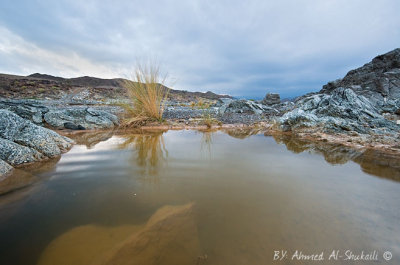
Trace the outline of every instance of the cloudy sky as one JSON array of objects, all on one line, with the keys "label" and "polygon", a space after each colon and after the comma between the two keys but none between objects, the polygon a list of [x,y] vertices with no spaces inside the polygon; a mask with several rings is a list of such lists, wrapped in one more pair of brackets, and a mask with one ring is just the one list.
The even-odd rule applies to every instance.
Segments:
[{"label": "cloudy sky", "polygon": [[235,1],[204,0],[176,1],[128,0],[124,1],[60,0],[56,1],[14,0],[2,0],[0,4],[0,72],[25,75],[37,72],[66,77],[87,75],[105,78],[128,77],[137,62],[155,58],[169,75],[171,84],[176,88],[194,91],[212,91],[250,98],[261,98],[268,92],[278,92],[284,97],[300,95],[306,92],[319,90],[326,82],[344,76],[348,70],[362,65],[378,55],[400,47],[400,0],[283,0]]}]

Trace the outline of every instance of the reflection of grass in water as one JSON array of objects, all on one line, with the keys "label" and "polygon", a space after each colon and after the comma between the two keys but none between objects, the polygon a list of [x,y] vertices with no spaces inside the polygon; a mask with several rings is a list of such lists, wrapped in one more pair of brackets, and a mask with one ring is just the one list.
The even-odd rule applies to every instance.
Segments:
[{"label": "reflection of grass in water", "polygon": [[123,148],[127,148],[131,146],[136,150],[136,163],[142,170],[142,174],[146,176],[154,176],[158,175],[159,169],[165,161],[168,155],[168,151],[166,150],[164,141],[163,136],[164,131],[159,131],[155,132],[150,132],[131,134],[127,135],[124,142],[118,147]]},{"label": "reflection of grass in water", "polygon": [[202,150],[207,150],[209,155],[210,158],[211,156],[211,147],[213,140],[213,136],[212,136],[215,131],[216,133],[216,130],[206,129],[208,130],[203,130],[199,131],[202,132],[201,149]]}]

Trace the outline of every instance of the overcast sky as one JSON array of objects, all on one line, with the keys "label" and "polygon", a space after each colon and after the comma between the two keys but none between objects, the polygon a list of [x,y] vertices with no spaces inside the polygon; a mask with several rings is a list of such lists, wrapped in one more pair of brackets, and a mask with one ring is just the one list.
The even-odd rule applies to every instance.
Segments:
[{"label": "overcast sky", "polygon": [[389,51],[400,46],[400,0],[310,0],[208,1],[204,0],[176,1],[116,1],[96,1],[86,0],[68,1],[0,0],[0,72],[26,75],[37,72],[66,77],[89,75],[103,78],[128,77],[136,62],[156,58],[168,74],[175,88],[196,91],[211,91],[252,98],[261,98],[268,92],[278,92],[284,97],[296,96],[307,92],[319,90],[325,82],[342,77],[350,70],[370,61],[375,56]]}]

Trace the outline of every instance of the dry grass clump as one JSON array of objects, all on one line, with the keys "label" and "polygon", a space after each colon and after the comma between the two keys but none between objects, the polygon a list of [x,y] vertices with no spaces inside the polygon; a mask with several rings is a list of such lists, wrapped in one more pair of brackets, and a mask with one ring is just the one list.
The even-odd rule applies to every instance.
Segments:
[{"label": "dry grass clump", "polygon": [[166,77],[162,78],[159,66],[153,64],[148,65],[138,65],[133,75],[133,80],[125,82],[125,86],[129,99],[131,100],[131,104],[124,105],[126,112],[126,116],[122,123],[122,127],[135,127],[151,121],[156,121],[161,122],[164,109],[164,104],[170,90],[162,84],[166,82]]}]

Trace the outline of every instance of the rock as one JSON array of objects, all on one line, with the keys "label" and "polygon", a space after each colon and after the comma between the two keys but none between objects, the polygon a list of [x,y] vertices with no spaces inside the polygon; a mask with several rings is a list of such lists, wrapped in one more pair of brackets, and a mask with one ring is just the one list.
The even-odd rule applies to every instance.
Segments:
[{"label": "rock", "polygon": [[279,94],[275,93],[267,93],[263,100],[261,102],[262,104],[267,105],[272,105],[281,103],[280,96]]},{"label": "rock", "polygon": [[50,125],[55,128],[59,129],[66,128],[64,125],[67,124],[67,127],[71,127],[79,129],[79,128],[92,129],[101,129],[112,128],[118,124],[118,120],[117,116],[105,111],[93,108],[81,107],[70,107],[66,108],[58,109],[51,110],[44,115],[44,120]]},{"label": "rock", "polygon": [[27,179],[21,175],[23,173],[18,173],[14,180],[5,179],[13,169],[12,166],[17,166],[26,163],[36,162],[44,159],[59,156],[61,152],[65,151],[71,147],[73,141],[50,130],[36,125],[30,121],[22,118],[11,111],[2,109],[0,112],[0,180],[2,180],[0,187],[0,194],[11,190],[27,183],[31,183],[30,179],[24,184],[20,183],[20,179]]},{"label": "rock", "polygon": [[234,100],[231,98],[219,98],[219,101],[223,104],[228,104],[232,102]]},{"label": "rock", "polygon": [[42,160],[42,159],[47,158],[36,150],[13,142],[2,138],[0,138],[0,159],[4,160],[9,164],[15,166],[26,163],[29,163]]},{"label": "rock", "polygon": [[234,99],[228,98],[221,98],[220,101],[222,104],[219,108],[218,113],[221,114],[225,113],[226,110],[229,105],[233,100]]},{"label": "rock", "polygon": [[385,54],[377,56],[370,62],[359,68],[349,71],[345,77],[331,82],[323,86],[323,89],[319,92],[328,94],[340,87],[351,88],[356,94],[361,95],[368,99],[373,105],[382,107],[388,104],[393,104],[399,106],[400,90],[400,48],[399,48]]},{"label": "rock", "polygon": [[7,163],[0,159],[0,181],[4,179],[6,177],[12,172],[13,168],[12,166],[11,166]]},{"label": "rock", "polygon": [[215,115],[217,112],[217,110],[213,108],[207,109],[193,109],[189,107],[182,107],[179,106],[175,107],[167,107],[164,112],[163,114],[163,118],[166,119],[181,119],[188,120],[192,118],[202,118],[207,112],[212,115]]},{"label": "rock", "polygon": [[276,109],[260,104],[250,100],[246,100],[242,99],[244,100],[235,100],[229,103],[225,110],[224,109],[224,113],[237,113],[252,114],[256,114],[260,115],[263,114],[267,114],[271,115],[279,113]]},{"label": "rock", "polygon": [[[50,125],[58,129],[68,128],[69,129],[97,129],[112,128],[120,123],[115,114],[120,113],[123,108],[112,106],[95,106],[89,107],[82,105],[65,107],[69,102],[62,100],[36,100],[20,99],[16,100],[12,99],[0,99],[0,109],[6,109],[11,111],[23,118],[31,121],[38,125],[42,125],[46,122]],[[63,126],[67,122],[67,127]]]},{"label": "rock", "polygon": [[380,133],[395,133],[400,128],[395,122],[387,120],[379,113],[379,109],[365,97],[357,94],[350,88],[337,88],[329,94],[317,94],[303,98],[296,102],[296,106],[294,110],[285,113],[282,117],[277,119],[277,123],[279,128],[284,131],[290,131],[307,128],[320,128],[324,131],[331,132],[353,131],[364,134],[369,132]]},{"label": "rock", "polygon": [[400,127],[397,121],[400,107],[400,48],[387,53],[376,57],[372,61],[357,69],[349,71],[346,77],[327,83],[319,93],[311,93],[303,96],[296,99],[294,108],[286,113],[280,118],[276,120],[278,128],[284,131],[303,130],[319,130],[330,133],[347,133],[345,134],[357,133],[367,135],[381,135],[396,140]]},{"label": "rock", "polygon": [[64,128],[74,130],[85,130],[85,128],[83,126],[74,124],[75,123],[67,122],[65,123],[64,124]]},{"label": "rock", "polygon": [[15,113],[21,117],[25,119],[27,119],[35,123],[36,124],[43,124],[43,117],[44,113],[48,112],[48,107],[44,106],[39,102],[35,100],[20,100],[14,99],[0,99],[0,109],[6,109],[11,111]]},{"label": "rock", "polygon": [[[42,159],[41,155],[49,158],[57,156],[68,149],[72,146],[73,141],[50,130],[36,125],[29,121],[24,119],[12,112],[7,110],[0,110],[0,138],[7,141],[2,141],[1,150],[2,153],[8,152],[7,149],[11,146],[15,147],[12,154],[14,154],[19,160],[24,160],[29,152],[27,149],[31,149],[29,157],[33,157],[36,160]],[[25,149],[14,145],[10,142],[29,148]],[[30,163],[33,158],[26,161]]]}]

